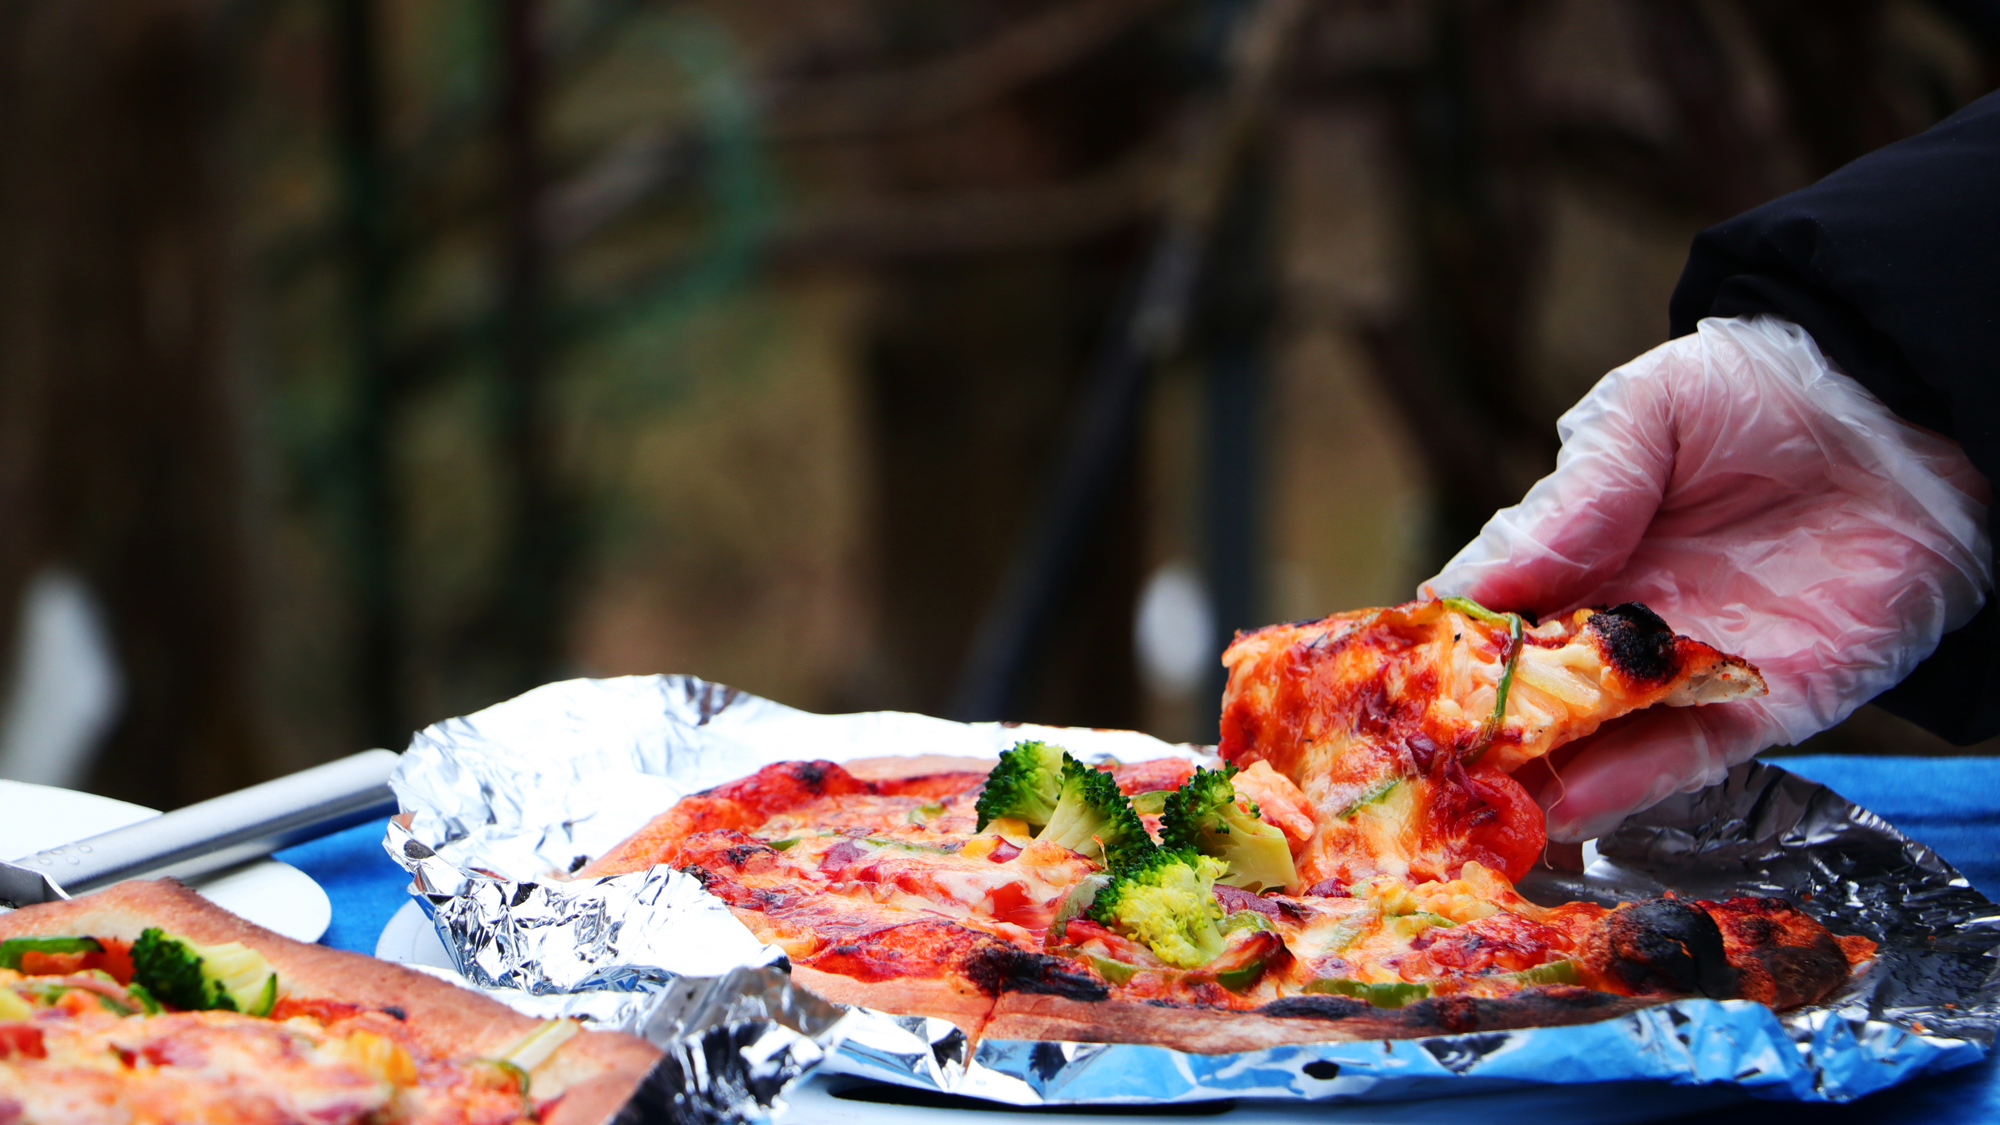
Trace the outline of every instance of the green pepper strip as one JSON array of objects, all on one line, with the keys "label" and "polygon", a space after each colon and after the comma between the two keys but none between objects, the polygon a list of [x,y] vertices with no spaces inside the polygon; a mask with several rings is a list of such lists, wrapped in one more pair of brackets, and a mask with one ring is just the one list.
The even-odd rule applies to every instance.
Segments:
[{"label": "green pepper strip", "polygon": [[1559,984],[1574,985],[1579,983],[1579,975],[1575,962],[1566,959],[1549,962],[1516,972],[1503,974],[1504,978],[1524,986]]},{"label": "green pepper strip", "polygon": [[22,954],[30,952],[61,954],[103,951],[103,945],[92,937],[24,937],[0,941],[0,968],[20,970]]},{"label": "green pepper strip", "polygon": [[1122,985],[1128,982],[1139,970],[1137,966],[1094,955],[1088,955],[1087,960],[1093,969],[1110,984]]},{"label": "green pepper strip", "polygon": [[1335,814],[1337,819],[1346,820],[1350,819],[1365,807],[1385,799],[1402,781],[1402,777],[1389,777],[1378,781],[1349,804]]},{"label": "green pepper strip", "polygon": [[1230,991],[1241,993],[1255,986],[1264,974],[1269,964],[1269,959],[1261,959],[1248,965],[1235,969],[1218,971],[1215,975],[1217,983]]},{"label": "green pepper strip", "polygon": [[125,986],[128,995],[138,1002],[146,1015],[158,1015],[163,1009],[158,1002],[144,986],[135,981]]},{"label": "green pepper strip", "polygon": [[1489,625],[1506,625],[1508,637],[1504,652],[1504,667],[1496,687],[1496,699],[1493,711],[1482,724],[1475,742],[1466,752],[1463,761],[1468,765],[1477,762],[1503,727],[1507,699],[1521,650],[1524,625],[1520,615],[1512,613],[1502,614],[1489,610],[1468,598],[1448,597],[1441,600],[1448,607]]},{"label": "green pepper strip", "polygon": [[1365,982],[1344,978],[1320,978],[1307,983],[1303,990],[1309,994],[1331,994],[1348,996],[1365,1002],[1376,1007],[1394,1009],[1401,1008],[1430,994],[1430,986],[1423,983],[1397,982]]}]

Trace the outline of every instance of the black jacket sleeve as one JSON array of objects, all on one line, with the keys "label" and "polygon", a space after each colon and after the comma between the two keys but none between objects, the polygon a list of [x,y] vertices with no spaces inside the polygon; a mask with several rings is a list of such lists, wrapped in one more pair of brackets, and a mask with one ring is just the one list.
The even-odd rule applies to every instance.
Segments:
[{"label": "black jacket sleeve", "polygon": [[[1817,183],[1709,229],[1698,236],[1670,305],[1671,335],[1691,334],[1702,317],[1775,314],[1803,326],[1831,359],[1905,419],[1955,438],[1989,481],[2000,481],[2000,93],[1987,95],[1930,130],[1854,161]],[[1991,598],[1974,621],[1949,636],[1911,676],[1874,702],[1962,745],[2000,733],[2000,611]]]}]

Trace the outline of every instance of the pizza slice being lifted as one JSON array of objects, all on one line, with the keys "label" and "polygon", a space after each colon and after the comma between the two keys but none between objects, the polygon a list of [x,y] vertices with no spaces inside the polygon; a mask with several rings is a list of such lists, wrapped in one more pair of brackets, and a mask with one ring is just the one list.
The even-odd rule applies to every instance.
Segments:
[{"label": "pizza slice being lifted", "polygon": [[1648,707],[1722,703],[1765,693],[1764,683],[1753,665],[1674,632],[1649,608],[1630,603],[1598,611],[1588,609],[1529,628],[1517,614],[1496,614],[1463,598],[1445,598],[1241,633],[1223,656],[1230,673],[1223,701],[1220,754],[1239,767],[1264,762],[1299,786],[1312,806],[1318,829],[1299,861],[1306,882],[1350,882],[1380,873],[1420,880],[1453,879],[1468,860],[1518,881],[1545,846],[1542,812],[1510,774],[1521,765],[1593,732],[1610,720]]}]

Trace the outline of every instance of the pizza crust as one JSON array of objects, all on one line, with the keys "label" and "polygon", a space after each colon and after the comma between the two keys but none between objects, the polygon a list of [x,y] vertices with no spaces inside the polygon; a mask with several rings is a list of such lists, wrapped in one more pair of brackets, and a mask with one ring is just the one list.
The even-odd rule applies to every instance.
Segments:
[{"label": "pizza crust", "polygon": [[963,772],[989,773],[998,763],[998,759],[950,755],[915,755],[875,757],[855,759],[840,764],[853,776],[868,781],[895,780],[932,774]]},{"label": "pizza crust", "polygon": [[1202,1054],[1236,1053],[1289,1044],[1350,1041],[1386,1037],[1378,1021],[1358,1019],[1351,1022],[1273,1018],[1254,1011],[1202,1008],[1116,999],[1086,1003],[1056,996],[1010,993],[999,998],[985,1034],[989,1039],[1143,1044]]},{"label": "pizza crust", "polygon": [[[227,912],[174,880],[129,881],[77,899],[26,907],[0,917],[0,937],[82,935],[134,940],[150,925],[203,944],[237,941],[263,955],[275,968],[286,996],[336,1000],[370,1009],[400,1009],[414,1038],[430,1052],[449,1058],[499,1054],[543,1022],[518,1013],[485,996],[395,964],[358,954],[295,941]],[[546,1120],[549,1125],[600,1125],[622,1106],[659,1056],[659,1051],[637,1037],[615,1032],[586,1031],[573,1037],[533,1074],[536,1093],[558,1092],[563,1095]]]},{"label": "pizza crust", "polygon": [[791,969],[793,982],[829,1002],[872,1009],[895,1015],[917,1015],[944,1019],[956,1025],[972,1041],[983,1035],[995,1002],[970,982],[955,976],[931,979],[905,977],[869,982],[796,964]]},{"label": "pizza crust", "polygon": [[1298,996],[1254,1010],[1231,1010],[1125,1000],[1080,1002],[1057,997],[1014,993],[1002,995],[986,1028],[986,1038],[1142,1044],[1202,1054],[1244,1053],[1274,1046],[1426,1037],[1436,1035],[1597,1022],[1662,1002],[1666,997],[1625,998],[1581,988],[1559,986],[1535,989],[1501,999],[1450,997],[1421,1001],[1399,1010],[1380,1009],[1341,996]]}]

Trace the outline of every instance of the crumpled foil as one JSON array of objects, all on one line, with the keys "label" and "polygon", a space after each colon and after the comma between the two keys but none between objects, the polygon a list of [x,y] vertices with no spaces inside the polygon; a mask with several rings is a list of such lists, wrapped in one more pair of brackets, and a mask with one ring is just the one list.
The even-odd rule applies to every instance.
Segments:
[{"label": "crumpled foil", "polygon": [[611,847],[679,798],[783,760],[938,754],[990,757],[1022,738],[1049,738],[1085,758],[1202,757],[1202,748],[1170,745],[1138,733],[953,722],[903,713],[815,716],[686,675],[563,682],[419,733],[392,780],[410,823],[391,825],[385,847],[411,876],[461,974],[535,1015],[565,1014],[642,1034],[669,1053],[620,1120],[756,1120],[779,1106],[787,1085],[810,1070],[1020,1105],[1181,1103],[1227,1098],[1313,1100],[1441,1097],[1532,1084],[1654,1080],[1685,1085],[1725,1084],[1762,1098],[1845,1102],[1913,1076],[1979,1060],[2000,1028],[2000,911],[1934,853],[1826,788],[1757,761],[1735,768],[1723,784],[1664,803],[1599,841],[1584,873],[1536,872],[1520,888],[1539,901],[1786,895],[1838,933],[1863,933],[1881,944],[1880,956],[1828,1002],[1780,1014],[1752,1001],[1675,1000],[1595,1024],[1311,1045],[1211,1056],[1137,1045],[983,1040],[973,1044],[950,1022],[835,1006],[792,987],[783,953],[760,943],[691,878],[666,868],[571,884],[552,879]]}]

